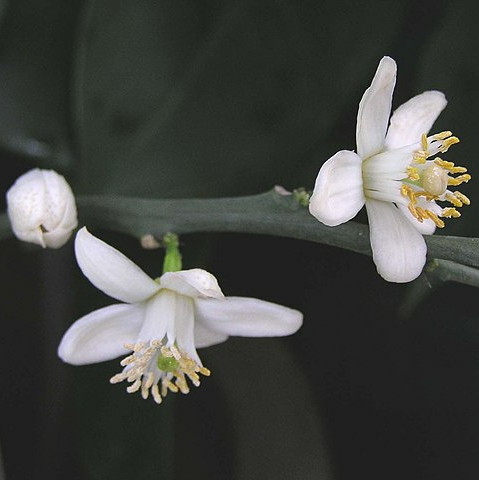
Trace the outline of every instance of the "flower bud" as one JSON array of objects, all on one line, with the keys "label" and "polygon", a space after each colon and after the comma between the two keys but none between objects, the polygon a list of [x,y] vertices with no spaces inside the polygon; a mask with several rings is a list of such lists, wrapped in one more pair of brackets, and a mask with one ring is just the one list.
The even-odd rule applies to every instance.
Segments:
[{"label": "flower bud", "polygon": [[13,231],[17,238],[24,241],[40,245],[44,248],[58,248],[64,245],[70,237],[72,232],[77,226],[77,210],[73,192],[63,176],[52,170],[42,170],[35,168],[20,176],[7,192],[7,210]]}]

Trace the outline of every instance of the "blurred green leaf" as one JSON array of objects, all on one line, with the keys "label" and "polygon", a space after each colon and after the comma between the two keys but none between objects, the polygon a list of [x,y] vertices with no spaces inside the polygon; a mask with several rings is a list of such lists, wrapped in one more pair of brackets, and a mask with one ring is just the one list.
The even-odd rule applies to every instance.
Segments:
[{"label": "blurred green leaf", "polygon": [[437,22],[427,38],[424,50],[417,60],[417,70],[414,76],[419,89],[417,93],[424,89],[436,89],[444,92],[449,102],[447,107],[438,120],[436,130],[452,130],[462,142],[447,153],[445,158],[459,165],[467,167],[472,176],[472,181],[465,185],[461,185],[461,191],[471,199],[471,205],[462,211],[462,218],[460,222],[450,222],[450,232],[460,235],[479,236],[479,201],[479,165],[477,161],[477,121],[471,119],[479,109],[479,63],[477,59],[479,48],[479,37],[477,33],[478,16],[477,3],[473,0],[462,0],[458,3],[445,2],[442,7],[441,21]]},{"label": "blurred green leaf", "polygon": [[0,36],[0,110],[2,114],[2,121],[0,127],[0,145],[5,151],[28,158],[38,166],[63,169],[71,164],[73,156],[69,128],[69,88],[72,44],[77,12],[81,0],[40,0],[33,2],[26,0],[16,0],[8,3],[6,9],[4,1],[0,5],[0,13],[4,14]]},{"label": "blurred green leaf", "polygon": [[128,396],[123,385],[111,385],[108,379],[122,369],[116,361],[75,370],[71,376],[73,382],[72,389],[75,421],[76,442],[79,448],[78,453],[91,479],[114,480],[132,478],[137,480],[162,479],[166,480],[175,478],[173,473],[175,440],[174,415],[175,407],[173,399],[169,398],[160,407],[152,401],[144,401],[139,394]]},{"label": "blurred green leaf", "polygon": [[479,269],[460,264],[447,260],[433,259],[428,262],[421,275],[415,281],[411,283],[400,309],[400,315],[404,318],[412,315],[415,309],[436,289],[442,286],[447,282],[455,282],[476,287],[479,286]]},{"label": "blurred green leaf", "polygon": [[259,480],[264,479],[287,480],[295,479],[312,480],[333,480],[333,463],[330,457],[329,444],[325,426],[319,416],[316,401],[309,381],[297,357],[284,339],[248,339],[230,338],[226,343],[216,346],[214,352],[205,349],[201,354],[212,370],[212,378],[216,379],[231,417],[236,449],[234,480]]},{"label": "blurred green leaf", "polygon": [[[83,193],[119,193],[139,196],[200,197],[248,194],[263,191],[275,182],[290,185],[313,181],[318,168],[338,147],[327,145],[340,132],[342,141],[348,137],[353,144],[354,129],[338,128],[345,105],[353,104],[350,116],[354,120],[361,93],[368,85],[380,57],[386,53],[401,20],[404,8],[400,2],[366,4],[356,11],[353,23],[333,1],[294,3],[286,0],[257,2],[148,0],[123,2],[90,0],[82,23],[75,73],[75,102],[76,130],[81,148],[82,163],[77,167]],[[370,22],[389,26],[383,29],[365,27]]]}]

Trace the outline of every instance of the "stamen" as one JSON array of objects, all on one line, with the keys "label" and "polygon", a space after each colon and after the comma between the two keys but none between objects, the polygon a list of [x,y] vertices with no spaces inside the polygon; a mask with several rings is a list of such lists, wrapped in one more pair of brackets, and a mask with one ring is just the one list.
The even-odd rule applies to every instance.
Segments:
[{"label": "stamen", "polygon": [[451,172],[452,173],[464,173],[468,170],[464,167],[454,166],[456,165],[452,162],[445,161],[438,157],[433,162],[437,164],[437,165]]},{"label": "stamen", "polygon": [[458,211],[454,208],[449,207],[442,210],[441,216],[445,217],[446,218],[457,218],[461,216],[460,212]]},{"label": "stamen", "polygon": [[142,380],[138,379],[131,385],[126,389],[128,393],[133,393],[139,390],[141,385],[141,381]]},{"label": "stamen", "polygon": [[190,392],[187,379],[195,386],[200,386],[200,375],[209,376],[211,371],[204,367],[175,345],[165,345],[162,340],[154,339],[148,344],[141,342],[134,344],[125,344],[133,353],[124,358],[120,363],[124,370],[110,378],[110,383],[118,383],[125,380],[132,384],[127,387],[128,393],[140,392],[143,399],[147,399],[151,392],[154,401],[159,404],[169,391],[175,393],[180,392],[186,394]]},{"label": "stamen", "polygon": [[[452,136],[452,132],[450,131],[444,131],[433,135],[433,138],[436,140],[443,140],[447,138]],[[425,137],[425,134],[424,135]]]},{"label": "stamen", "polygon": [[442,144],[440,148],[439,147],[439,151],[443,153],[447,152],[450,147],[451,146],[460,142],[459,138],[452,136],[454,137],[451,137],[444,139]]},{"label": "stamen", "polygon": [[421,146],[423,151],[426,152],[428,151],[428,141],[427,136],[424,132],[421,136]]},{"label": "stamen", "polygon": [[467,183],[471,178],[471,175],[469,174],[463,174],[456,177],[450,177],[448,180],[448,185],[455,186],[457,186],[463,183]]},{"label": "stamen", "polygon": [[425,214],[426,213],[428,218],[429,218],[435,223],[438,228],[444,228],[445,224],[444,223],[436,214],[429,210],[425,210]]},{"label": "stamen", "polygon": [[420,176],[417,168],[416,167],[408,166],[407,169],[407,173],[408,177],[407,178],[412,181],[418,181],[420,178]]},{"label": "stamen", "polygon": [[445,195],[446,200],[453,204],[456,207],[462,207],[464,202],[456,195],[456,192],[452,193],[449,193]]},{"label": "stamen", "polygon": [[[439,229],[444,227],[444,221],[438,217],[457,218],[461,214],[455,209],[469,204],[470,200],[460,192],[450,192],[447,187],[460,185],[468,182],[471,178],[465,167],[457,166],[452,162],[446,161],[438,157],[431,161],[426,161],[429,157],[438,152],[445,152],[453,145],[459,142],[458,138],[452,135],[452,131],[442,131],[427,138],[426,134],[421,135],[420,149],[414,152],[412,162],[406,169],[407,176],[401,184],[400,193],[409,200],[408,207],[409,212],[420,222],[431,219]],[[454,206],[445,208],[438,214],[433,211],[437,206],[436,201],[447,201]],[[424,202],[420,203],[423,207],[418,206],[418,198],[422,198],[426,202],[433,202],[434,209],[424,208]],[[454,174],[460,174],[454,178]]]},{"label": "stamen", "polygon": [[466,205],[470,205],[470,201],[468,197],[460,192],[459,191],[455,191],[454,194],[455,197],[464,204]]},{"label": "stamen", "polygon": [[160,394],[158,384],[156,384],[152,386],[151,389],[152,396],[154,400],[157,404],[161,404],[162,402],[162,397]]}]

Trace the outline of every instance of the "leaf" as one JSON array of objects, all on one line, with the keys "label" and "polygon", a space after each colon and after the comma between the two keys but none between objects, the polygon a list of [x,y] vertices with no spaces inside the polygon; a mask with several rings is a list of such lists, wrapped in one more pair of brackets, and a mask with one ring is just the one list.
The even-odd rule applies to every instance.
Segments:
[{"label": "leaf", "polygon": [[479,64],[475,60],[479,46],[479,38],[476,33],[477,29],[477,6],[475,0],[463,0],[459,6],[448,2],[443,5],[441,22],[437,22],[429,37],[424,51],[419,60],[416,81],[420,89],[436,89],[444,92],[449,102],[447,107],[438,120],[436,129],[452,130],[462,141],[443,157],[469,169],[473,179],[466,185],[461,185],[460,190],[471,199],[471,205],[461,210],[462,216],[461,221],[449,222],[447,228],[451,235],[479,236],[478,224],[475,220],[479,215],[479,204],[477,200],[479,192],[479,183],[476,175],[477,126],[476,113],[479,109]]},{"label": "leaf", "polygon": [[[337,130],[353,144],[354,126],[348,131],[341,127],[343,109],[347,104],[350,118],[354,121],[359,100],[388,44],[395,35],[395,26],[400,22],[403,8],[398,1],[392,5],[366,4],[355,11],[355,21],[351,23],[334,1],[293,3],[288,1],[241,2],[180,2],[169,0],[119,3],[112,0],[89,1],[81,31],[75,67],[75,102],[76,130],[81,148],[81,191],[85,193],[108,193],[163,197],[206,197],[256,193],[277,184],[312,183],[319,166],[339,145],[327,146]],[[383,30],[376,25],[388,25]]]},{"label": "leaf", "polygon": [[51,167],[62,169],[71,165],[73,155],[69,133],[69,79],[74,27],[79,1],[41,0],[34,2],[26,0],[16,0],[9,3],[5,11],[4,2],[0,3],[0,12],[4,13],[0,43],[1,47],[0,64],[0,110],[2,114],[2,122],[0,126],[0,144],[5,151],[28,158],[38,166]]}]

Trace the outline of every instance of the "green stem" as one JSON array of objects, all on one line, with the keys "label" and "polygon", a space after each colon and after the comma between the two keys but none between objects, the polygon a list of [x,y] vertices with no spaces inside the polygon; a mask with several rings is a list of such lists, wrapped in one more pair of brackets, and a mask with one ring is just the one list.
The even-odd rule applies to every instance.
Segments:
[{"label": "green stem", "polygon": [[[280,190],[275,189],[261,194],[241,197],[197,199],[151,199],[103,195],[77,196],[80,226],[113,230],[139,238],[149,234],[157,238],[162,238],[171,231],[179,235],[200,232],[228,232],[257,234],[286,237],[333,246],[371,256],[368,226],[353,221],[334,227],[327,227],[315,219],[296,195],[286,195]],[[472,267],[479,267],[479,238],[447,236],[437,234],[424,236],[428,249],[429,259],[437,258]],[[4,214],[0,216],[0,240],[12,236],[7,216]],[[166,268],[179,268],[173,265]]]},{"label": "green stem", "polygon": [[164,259],[163,268],[163,273],[180,271],[182,268],[182,258],[181,254],[179,250],[179,240],[177,235],[173,233],[169,232],[163,236],[162,243],[165,247],[166,250]]},{"label": "green stem", "polygon": [[[353,221],[334,227],[324,226],[309,213],[308,209],[300,204],[294,195],[284,195],[272,190],[261,194],[243,197],[207,199],[149,199],[114,196],[77,196],[80,221],[82,225],[109,229],[132,235],[139,238],[150,233],[159,239],[169,232],[183,234],[201,232],[227,232],[259,234],[286,237],[319,243],[341,248],[365,255],[372,255],[369,240],[369,231],[367,226]],[[429,257],[447,260],[474,267],[479,267],[479,238],[473,238],[438,235],[425,235],[425,240],[428,246]]]}]

